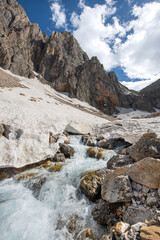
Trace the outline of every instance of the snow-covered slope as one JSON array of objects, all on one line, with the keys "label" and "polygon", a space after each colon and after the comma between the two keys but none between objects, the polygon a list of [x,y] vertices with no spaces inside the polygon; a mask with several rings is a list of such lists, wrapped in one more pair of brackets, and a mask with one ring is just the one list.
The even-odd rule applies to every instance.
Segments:
[{"label": "snow-covered slope", "polygon": [[[57,92],[47,85],[42,84],[37,78],[29,79],[13,75],[11,72],[0,69],[0,122],[11,126],[11,132],[8,139],[4,137],[0,137],[0,165],[8,165],[21,166],[27,163],[43,160],[48,155],[54,155],[57,146],[54,144],[49,144],[49,132],[55,133],[62,133],[66,127],[80,133],[92,133],[97,126],[108,123],[107,117],[102,114],[97,110],[85,102],[81,102],[76,99],[71,99],[64,95]],[[20,128],[23,132],[20,138],[16,139],[16,133]],[[109,116],[108,119],[112,119]]]}]

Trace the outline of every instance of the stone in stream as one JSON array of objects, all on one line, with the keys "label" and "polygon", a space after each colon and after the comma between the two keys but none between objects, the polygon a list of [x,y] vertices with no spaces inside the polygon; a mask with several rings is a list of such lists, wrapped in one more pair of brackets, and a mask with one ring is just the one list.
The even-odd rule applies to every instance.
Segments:
[{"label": "stone in stream", "polygon": [[82,142],[86,145],[91,147],[95,147],[97,143],[96,137],[92,135],[83,135],[82,138]]},{"label": "stone in stream", "polygon": [[64,144],[60,143],[60,151],[64,154],[66,158],[69,158],[73,156],[74,154],[74,149],[70,146],[68,144]]},{"label": "stone in stream", "polygon": [[5,180],[3,179],[14,177],[16,175],[21,173],[38,167],[47,168],[51,167],[51,170],[49,171],[53,171],[52,172],[60,170],[59,164],[57,167],[56,163],[54,166],[50,166],[50,160],[53,160],[49,158],[47,158],[47,159],[39,161],[40,162],[37,162],[25,165],[25,166],[18,168],[10,166],[4,166],[0,167],[0,180]]},{"label": "stone in stream", "polygon": [[80,183],[80,188],[82,192],[89,200],[94,201],[100,198],[101,187],[101,183],[103,179],[104,173],[105,175],[105,170],[96,170],[98,171],[87,172],[82,175]]}]

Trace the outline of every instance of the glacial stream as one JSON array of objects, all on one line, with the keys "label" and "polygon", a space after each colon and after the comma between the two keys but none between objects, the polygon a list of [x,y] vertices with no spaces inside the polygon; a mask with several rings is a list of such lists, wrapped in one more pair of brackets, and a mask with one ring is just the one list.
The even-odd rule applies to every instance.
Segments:
[{"label": "glacial stream", "polygon": [[[72,136],[70,139],[70,144],[75,150],[75,156],[71,159],[67,159],[61,171],[50,173],[45,169],[35,169],[28,171],[31,175],[37,174],[37,178],[30,182],[25,180],[17,181],[17,177],[5,180],[0,182],[0,240],[64,240],[83,239],[83,233],[86,229],[97,230],[96,234],[98,235],[98,231],[102,232],[104,227],[97,224],[93,219],[91,215],[91,211],[94,205],[80,192],[79,187],[80,177],[83,172],[90,170],[95,170],[106,167],[106,162],[114,155],[114,151],[108,151],[105,160],[99,160],[92,158],[86,156],[86,148],[80,141],[80,137]],[[38,182],[41,178],[46,180],[37,194],[37,189],[33,190],[37,180]]]}]

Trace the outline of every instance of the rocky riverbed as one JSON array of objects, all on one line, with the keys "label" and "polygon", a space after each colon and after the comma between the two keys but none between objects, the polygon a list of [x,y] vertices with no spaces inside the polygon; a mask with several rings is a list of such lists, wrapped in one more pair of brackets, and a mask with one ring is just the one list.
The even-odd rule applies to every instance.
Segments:
[{"label": "rocky riverbed", "polygon": [[160,174],[160,139],[152,132],[145,134],[133,145],[122,138],[106,139],[95,135],[69,136],[65,143],[61,143],[55,156],[35,164],[26,165],[22,168],[18,168],[4,167],[0,169],[0,175],[1,179],[0,186],[0,210],[1,214],[0,219],[1,223],[0,228],[2,238],[7,240],[26,239],[38,239],[42,240],[57,239],[82,239],[105,240],[113,239],[132,240],[137,239],[148,240],[152,239],[156,240],[160,239],[160,190],[159,186]]}]

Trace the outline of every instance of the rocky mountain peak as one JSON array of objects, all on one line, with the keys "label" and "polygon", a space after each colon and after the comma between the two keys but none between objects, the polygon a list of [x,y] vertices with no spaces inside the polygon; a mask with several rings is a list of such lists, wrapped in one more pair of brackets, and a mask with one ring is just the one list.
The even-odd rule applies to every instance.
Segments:
[{"label": "rocky mountain peak", "polygon": [[31,24],[24,10],[16,0],[1,0],[0,5],[0,66],[11,71],[16,74],[28,77],[34,77],[34,70],[43,76],[46,80],[50,82],[55,89],[59,91],[68,92],[71,97],[76,97],[81,100],[86,102],[108,114],[111,114],[117,111],[117,107],[122,107],[153,111],[150,101],[146,99],[143,95],[130,91],[119,82],[115,72],[106,72],[103,66],[95,56],[89,59],[86,53],[81,48],[79,44],[72,34],[66,31],[61,33],[53,32],[49,38],[40,29],[37,23]]}]

